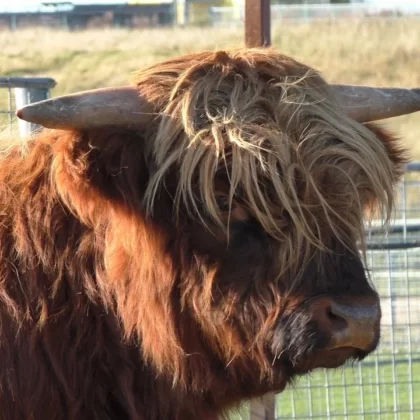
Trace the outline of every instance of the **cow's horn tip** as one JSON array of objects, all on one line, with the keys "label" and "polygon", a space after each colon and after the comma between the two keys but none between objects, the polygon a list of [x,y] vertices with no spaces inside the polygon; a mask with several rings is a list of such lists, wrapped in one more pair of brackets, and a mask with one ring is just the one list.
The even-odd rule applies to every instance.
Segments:
[{"label": "cow's horn tip", "polygon": [[16,115],[19,119],[23,120],[24,118],[24,109],[22,108],[16,111]]}]

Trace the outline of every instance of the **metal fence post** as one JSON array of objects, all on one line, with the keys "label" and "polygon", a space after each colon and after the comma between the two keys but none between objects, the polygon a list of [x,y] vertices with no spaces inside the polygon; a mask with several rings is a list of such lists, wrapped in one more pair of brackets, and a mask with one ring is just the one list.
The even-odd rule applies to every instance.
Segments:
[{"label": "metal fence post", "polygon": [[[51,78],[21,77],[0,77],[0,87],[5,86],[14,89],[15,105],[16,110],[22,108],[22,107],[31,103],[41,101],[50,98],[50,89],[56,86],[56,81]],[[40,128],[38,125],[19,120],[18,121],[19,133],[21,137],[25,137],[29,135]]]},{"label": "metal fence post", "polygon": [[268,394],[260,399],[252,400],[250,406],[250,420],[275,420],[276,411],[275,408],[275,398],[274,394]]}]

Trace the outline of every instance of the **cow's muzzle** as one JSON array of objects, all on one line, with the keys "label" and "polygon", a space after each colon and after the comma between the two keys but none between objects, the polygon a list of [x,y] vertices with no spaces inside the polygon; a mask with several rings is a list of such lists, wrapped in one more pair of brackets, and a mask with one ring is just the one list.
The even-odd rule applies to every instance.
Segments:
[{"label": "cow's muzzle", "polygon": [[311,301],[307,310],[311,321],[315,322],[319,330],[328,337],[328,343],[325,350],[351,348],[367,352],[372,351],[377,345],[379,338],[381,313],[379,300],[377,296],[372,296],[368,297],[352,297],[340,298],[322,297]]}]

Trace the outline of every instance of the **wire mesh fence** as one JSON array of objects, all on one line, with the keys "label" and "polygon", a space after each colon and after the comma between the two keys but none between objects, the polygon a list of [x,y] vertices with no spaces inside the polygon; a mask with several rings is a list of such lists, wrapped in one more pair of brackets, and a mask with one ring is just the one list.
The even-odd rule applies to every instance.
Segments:
[{"label": "wire mesh fence", "polygon": [[13,90],[13,86],[4,80],[2,84],[0,84],[0,129],[7,130],[12,134],[13,125],[15,124],[16,120],[14,109],[15,109],[15,104]]}]

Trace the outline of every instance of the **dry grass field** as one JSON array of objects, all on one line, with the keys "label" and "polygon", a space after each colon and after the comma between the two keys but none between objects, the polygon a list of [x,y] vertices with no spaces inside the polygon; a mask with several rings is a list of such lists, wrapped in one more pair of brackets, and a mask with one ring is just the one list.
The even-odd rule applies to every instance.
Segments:
[{"label": "dry grass field", "polygon": [[[188,29],[169,29],[131,30],[118,29],[92,30],[72,33],[62,30],[35,29],[12,32],[0,32],[0,76],[51,76],[59,83],[51,94],[55,95],[99,87],[115,86],[129,82],[133,71],[176,55],[208,49],[243,46],[243,28],[193,28]],[[395,20],[344,21],[332,24],[324,23],[301,25],[279,26],[273,23],[273,44],[279,51],[292,56],[318,69],[330,82],[415,87],[420,87],[420,20],[399,19]],[[388,126],[397,130],[411,148],[413,159],[420,159],[420,113],[415,115],[398,118],[384,122]]]}]

